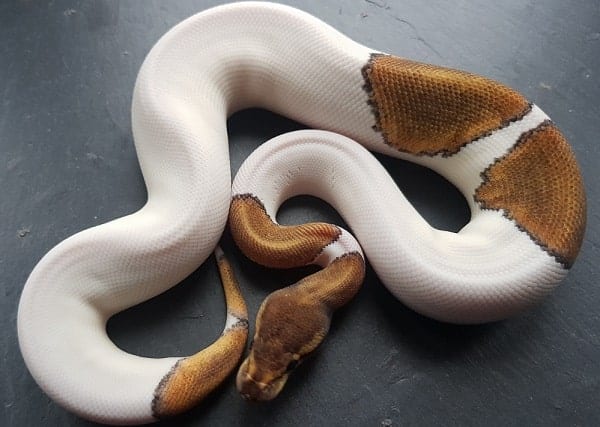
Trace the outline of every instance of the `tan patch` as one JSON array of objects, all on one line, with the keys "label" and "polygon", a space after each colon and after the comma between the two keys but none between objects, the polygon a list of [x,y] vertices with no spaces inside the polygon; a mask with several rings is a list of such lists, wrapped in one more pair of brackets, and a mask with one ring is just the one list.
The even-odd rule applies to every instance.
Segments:
[{"label": "tan patch", "polygon": [[284,226],[276,224],[269,218],[261,202],[252,195],[238,195],[233,198],[229,218],[229,224],[235,242],[246,255],[254,261],[263,265],[276,268],[287,268],[303,266],[308,264],[314,260],[322,250],[326,246],[339,238],[340,232],[339,228],[333,225],[324,223],[313,223],[294,226]]},{"label": "tan patch", "polygon": [[364,69],[365,87],[369,94],[376,120],[375,130],[382,132],[386,143],[400,151],[418,155],[454,154],[467,144],[519,119],[530,110],[530,105],[519,93],[499,83],[471,73],[411,61],[389,55],[374,55]]},{"label": "tan patch", "polygon": [[582,243],[586,220],[586,201],[582,178],[575,158],[566,140],[557,128],[548,120],[536,128],[522,135],[511,151],[493,164],[482,175],[484,181],[475,193],[475,200],[485,209],[503,210],[506,216],[513,220],[539,244],[568,269],[573,263]]},{"label": "tan patch", "polygon": [[231,313],[242,320],[247,320],[247,310],[245,302],[232,268],[229,262],[225,256],[217,257],[217,263],[225,295],[226,303],[228,312]]},{"label": "tan patch", "polygon": [[180,360],[173,368],[170,373],[165,376],[155,391],[155,396],[152,406],[153,414],[156,418],[160,419],[176,415],[188,410],[195,406],[224,381],[237,365],[246,343],[247,329],[233,328],[223,335],[212,345],[193,356]]}]

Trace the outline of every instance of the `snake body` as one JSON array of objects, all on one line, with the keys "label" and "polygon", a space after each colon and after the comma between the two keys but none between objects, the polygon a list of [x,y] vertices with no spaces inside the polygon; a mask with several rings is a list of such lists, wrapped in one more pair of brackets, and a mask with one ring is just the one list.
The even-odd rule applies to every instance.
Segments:
[{"label": "snake body", "polygon": [[[215,7],[183,21],[161,38],[149,53],[139,73],[132,102],[132,126],[139,160],[148,191],[148,202],[139,212],[75,234],[51,250],[35,267],[24,288],[18,312],[19,345],[28,368],[40,387],[57,402],[82,417],[105,423],[145,423],[186,410],[215,388],[235,367],[243,351],[247,332],[246,310],[225,258],[217,253],[227,299],[228,320],[222,335],[215,343],[194,356],[154,359],[135,356],[118,349],[106,336],[105,323],[111,315],[158,294],[185,278],[212,253],[229,217],[235,240],[250,258],[278,268],[315,263],[325,268],[295,285],[269,296],[259,311],[253,347],[239,372],[237,386],[245,397],[263,400],[277,395],[293,366],[323,340],[333,310],[348,301],[360,286],[364,272],[363,251],[379,277],[395,296],[417,311],[445,322],[472,323],[496,320],[517,313],[542,298],[564,277],[579,251],[585,226],[585,195],[577,163],[566,140],[542,110],[511,89],[483,77],[386,55],[355,43],[312,16],[284,5],[251,2]],[[366,149],[423,164],[444,176],[462,192],[471,208],[471,220],[458,234],[434,229],[418,214]],[[326,132],[307,131],[283,136],[262,146],[240,169],[232,194],[225,118],[233,112],[253,106],[266,108]],[[285,199],[301,192],[320,196],[338,209],[360,242],[360,247],[346,230],[326,224],[280,227],[275,212]]]}]

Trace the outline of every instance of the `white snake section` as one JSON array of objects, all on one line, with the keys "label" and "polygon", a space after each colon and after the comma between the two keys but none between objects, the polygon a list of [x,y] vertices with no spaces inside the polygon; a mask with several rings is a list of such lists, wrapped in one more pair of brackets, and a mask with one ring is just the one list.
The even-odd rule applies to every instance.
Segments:
[{"label": "white snake section", "polygon": [[[136,213],[81,232],[57,245],[38,263],[26,283],[19,306],[18,319],[19,344],[27,366],[40,387],[59,404],[85,418],[101,422],[127,424],[155,421],[151,408],[154,390],[179,358],[151,359],[128,354],[115,346],[106,335],[105,324],[111,315],[156,295],[181,281],[209,256],[225,227],[231,195],[226,125],[226,117],[237,110],[252,106],[264,107],[311,126],[338,132],[361,142],[366,148],[420,162],[443,174],[466,195],[471,195],[483,168],[513,145],[520,133],[546,118],[536,107],[526,117],[464,149],[452,158],[418,158],[399,154],[384,143],[380,134],[372,129],[373,119],[361,71],[373,50],[357,44],[308,14],[280,5],[247,2],[218,7],[189,18],[168,32],[151,50],[140,71],[135,88],[132,109],[132,123],[137,152],[148,191],[148,203]],[[478,322],[505,317],[543,296],[565,273],[565,269],[497,211],[480,211],[472,204],[473,220],[458,234],[432,229],[395,188],[391,180],[361,147],[339,136],[308,134],[311,140],[289,145],[286,137],[270,152],[260,151],[266,162],[258,170],[267,184],[259,188],[273,214],[282,199],[302,190],[323,197],[340,210],[357,235],[379,277],[402,301],[421,312],[439,319],[461,322]],[[303,181],[287,188],[287,193],[277,196],[277,174],[291,167]],[[327,166],[323,160],[333,157],[337,161]],[[282,146],[289,146],[285,155],[279,151]]]}]

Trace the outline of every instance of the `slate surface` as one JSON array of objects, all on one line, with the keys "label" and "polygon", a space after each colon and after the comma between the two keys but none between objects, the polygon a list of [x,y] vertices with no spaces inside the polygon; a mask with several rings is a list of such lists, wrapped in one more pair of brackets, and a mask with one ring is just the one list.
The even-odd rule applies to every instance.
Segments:
[{"label": "slate surface", "polygon": [[[174,425],[371,425],[600,425],[600,334],[598,268],[600,238],[598,168],[600,164],[598,125],[600,90],[600,4],[596,1],[464,1],[460,2],[405,0],[328,1],[312,0],[287,2],[305,9],[367,46],[410,58],[473,71],[508,83],[539,105],[557,122],[573,145],[584,174],[588,197],[588,228],[581,255],[565,282],[542,304],[516,318],[493,324],[465,327],[442,324],[417,315],[393,299],[369,269],[365,285],[355,300],[335,316],[331,334],[318,354],[299,368],[278,400],[269,404],[251,405],[241,401],[231,379],[198,408],[170,423]],[[101,1],[89,2],[21,0],[0,3],[0,263],[2,339],[0,425],[89,425],[65,411],[46,398],[28,373],[19,353],[16,335],[16,310],[21,289],[34,264],[54,245],[75,232],[137,210],[145,201],[145,191],[133,148],[129,115],[130,99],[136,73],[146,53],[161,34],[182,19],[218,1]],[[212,341],[220,333],[225,316],[215,265],[209,260],[179,287],[114,317],[108,324],[109,335],[121,348],[139,355],[156,356],[191,353]],[[462,196],[437,175],[401,161],[381,159],[418,210],[435,226],[457,231],[469,218]],[[229,122],[233,171],[262,140],[302,126],[261,110],[237,113]],[[261,300],[272,290],[300,278],[305,272],[278,272],[257,267],[243,258],[225,234],[224,247],[232,257],[253,317]],[[340,222],[339,217],[325,203],[302,197],[286,203],[279,218],[286,223],[318,219]]]}]

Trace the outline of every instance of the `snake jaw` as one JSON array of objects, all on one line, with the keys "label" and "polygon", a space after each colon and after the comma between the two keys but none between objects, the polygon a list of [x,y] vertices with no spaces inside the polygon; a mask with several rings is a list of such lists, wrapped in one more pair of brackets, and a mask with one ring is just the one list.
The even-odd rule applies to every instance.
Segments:
[{"label": "snake jaw", "polygon": [[[274,399],[282,390],[289,376],[287,372],[275,377],[268,372],[263,375],[265,379],[261,381],[253,376],[250,372],[251,361],[252,355],[250,355],[241,365],[236,378],[236,386],[241,395],[245,400],[252,401],[268,401]],[[256,372],[256,369],[251,369]]]}]

